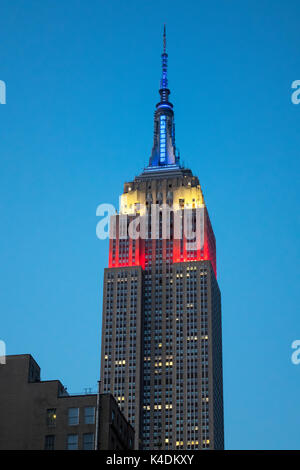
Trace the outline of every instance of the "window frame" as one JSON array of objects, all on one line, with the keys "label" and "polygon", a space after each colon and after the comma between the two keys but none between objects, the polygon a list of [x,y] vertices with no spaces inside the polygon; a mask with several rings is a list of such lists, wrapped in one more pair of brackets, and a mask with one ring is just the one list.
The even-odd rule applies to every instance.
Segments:
[{"label": "window frame", "polygon": [[[79,407],[69,407],[68,410],[68,425],[71,426],[75,426],[79,425]],[[71,416],[70,411],[73,410],[77,410],[77,415]],[[72,422],[72,420],[76,420],[76,422]]]},{"label": "window frame", "polygon": [[[72,433],[67,435],[67,450],[78,450],[79,446],[79,439],[78,434]],[[76,443],[70,443],[69,440],[71,438],[76,438]],[[76,444],[76,448],[70,448],[70,444],[75,446]]]},{"label": "window frame", "polygon": [[[83,451],[84,450],[94,450],[95,442],[95,434],[92,432],[88,433],[83,433],[82,438]],[[85,438],[87,438],[87,436],[91,436],[92,438],[90,442],[85,442]],[[86,448],[87,444],[88,446],[90,445],[91,447]]]},{"label": "window frame", "polygon": [[[93,405],[89,406],[85,406],[84,409],[84,424],[95,424],[95,415],[96,413],[95,406],[91,406]],[[87,414],[88,409],[89,410],[93,410],[93,413],[91,414]]]}]

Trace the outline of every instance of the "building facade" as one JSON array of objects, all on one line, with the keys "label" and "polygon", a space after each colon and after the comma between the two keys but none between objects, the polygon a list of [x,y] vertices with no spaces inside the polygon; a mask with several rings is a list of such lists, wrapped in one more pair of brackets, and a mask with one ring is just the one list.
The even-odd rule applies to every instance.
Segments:
[{"label": "building facade", "polygon": [[190,170],[182,167],[176,149],[173,105],[169,101],[167,70],[166,35],[164,30],[164,44],[162,58],[162,76],[160,86],[160,100],[156,107],[154,118],[154,140],[149,165],[133,181],[125,183],[119,213],[111,217],[110,226],[109,264],[104,274],[103,313],[101,365],[101,392],[113,394],[125,416],[135,429],[135,449],[222,449],[224,444],[222,364],[221,298],[217,280],[216,261],[216,242],[199,180]]},{"label": "building facade", "polygon": [[128,423],[111,394],[95,394],[69,395],[65,388],[59,380],[40,381],[40,368],[31,355],[14,355],[6,357],[6,364],[0,365],[0,450],[124,450],[133,448],[134,440],[134,430]]}]

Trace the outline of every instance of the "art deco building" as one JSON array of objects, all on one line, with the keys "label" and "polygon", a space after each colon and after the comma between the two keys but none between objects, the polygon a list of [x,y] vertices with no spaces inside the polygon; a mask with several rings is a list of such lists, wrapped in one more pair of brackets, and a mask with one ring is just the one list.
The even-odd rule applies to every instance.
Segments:
[{"label": "art deco building", "polygon": [[111,217],[110,232],[109,265],[104,274],[103,317],[101,365],[101,391],[113,394],[125,416],[135,429],[135,449],[222,449],[224,445],[223,416],[221,305],[220,293],[216,276],[216,243],[199,180],[190,170],[182,167],[176,150],[173,106],[170,102],[167,75],[166,35],[164,30],[164,45],[162,57],[162,75],[160,87],[160,100],[156,107],[154,118],[154,141],[149,164],[133,181],[125,183],[119,213]]}]

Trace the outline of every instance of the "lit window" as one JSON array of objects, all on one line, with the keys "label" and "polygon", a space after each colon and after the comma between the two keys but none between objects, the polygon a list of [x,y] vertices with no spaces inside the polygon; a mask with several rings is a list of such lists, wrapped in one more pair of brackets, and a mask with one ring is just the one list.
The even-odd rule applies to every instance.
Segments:
[{"label": "lit window", "polygon": [[47,409],[47,425],[50,426],[55,426],[56,424],[56,409]]}]

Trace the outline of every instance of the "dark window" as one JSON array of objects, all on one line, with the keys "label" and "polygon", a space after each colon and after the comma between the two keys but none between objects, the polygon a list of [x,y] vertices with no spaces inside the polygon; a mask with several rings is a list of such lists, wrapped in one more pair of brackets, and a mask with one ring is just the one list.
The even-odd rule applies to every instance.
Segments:
[{"label": "dark window", "polygon": [[79,423],[79,408],[75,408],[75,407],[73,408],[69,408],[68,411],[68,424],[71,425],[78,425]]},{"label": "dark window", "polygon": [[76,434],[71,434],[67,436],[67,449],[70,450],[77,450],[78,448],[78,435]]},{"label": "dark window", "polygon": [[56,435],[49,435],[45,436],[45,444],[44,449],[47,450],[54,450],[55,436]]},{"label": "dark window", "polygon": [[87,434],[83,434],[83,449],[86,450],[94,450],[94,434],[92,433],[85,433]]},{"label": "dark window", "polygon": [[94,424],[95,420],[95,407],[85,407],[84,412],[84,420],[85,424]]}]

